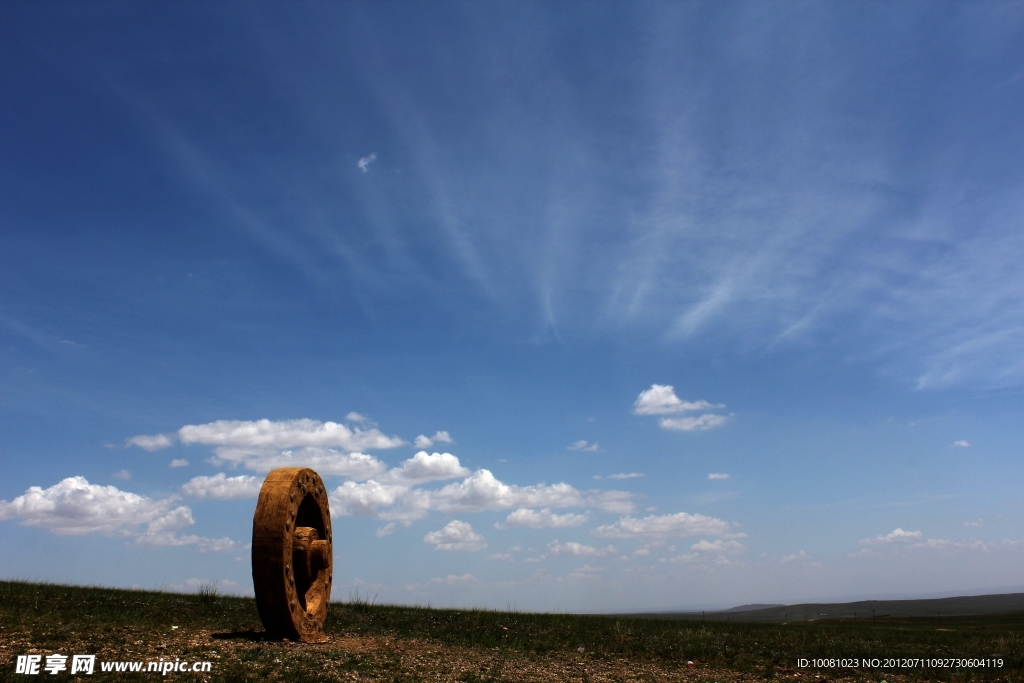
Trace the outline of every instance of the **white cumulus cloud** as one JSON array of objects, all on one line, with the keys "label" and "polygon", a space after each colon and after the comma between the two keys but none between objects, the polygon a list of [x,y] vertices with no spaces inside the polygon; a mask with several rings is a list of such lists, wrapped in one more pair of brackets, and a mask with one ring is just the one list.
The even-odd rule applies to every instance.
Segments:
[{"label": "white cumulus cloud", "polygon": [[353,452],[369,449],[386,449],[404,445],[404,441],[397,437],[388,437],[375,428],[365,429],[357,428],[351,429],[346,425],[330,421],[325,422],[304,418],[291,420],[273,421],[266,419],[251,421],[234,421],[222,420],[200,425],[187,425],[178,430],[178,436],[183,444],[200,444],[234,448],[253,448],[266,447],[283,449],[305,447],[339,448],[346,451]]},{"label": "white cumulus cloud", "polygon": [[547,545],[547,553],[554,556],[561,555],[588,556],[606,556],[615,554],[619,551],[611,544],[604,548],[598,548],[573,542],[560,543],[557,539]]},{"label": "white cumulus cloud", "polygon": [[636,478],[640,478],[645,476],[643,473],[632,472],[628,473],[618,473],[610,475],[606,478],[616,480],[623,480]]},{"label": "white cumulus cloud", "polygon": [[193,478],[181,487],[183,493],[192,497],[225,500],[247,498],[252,498],[258,496],[263,480],[253,476],[243,476],[227,477],[225,473],[219,473],[212,476],[198,476]]},{"label": "white cumulus cloud", "polygon": [[589,518],[587,514],[575,514],[571,513],[559,514],[553,513],[549,507],[538,511],[526,508],[520,508],[509,514],[504,524],[496,524],[495,527],[500,529],[517,527],[534,528],[560,528],[575,527],[586,523]]},{"label": "white cumulus cloud", "polygon": [[453,444],[454,442],[448,431],[437,430],[431,438],[435,442]]},{"label": "white cumulus cloud", "polygon": [[506,484],[497,479],[489,470],[480,469],[462,481],[450,484],[430,494],[432,508],[445,512],[476,511],[518,508],[531,508],[598,507],[609,512],[617,512],[623,509],[632,509],[631,494],[624,492],[582,492],[565,483],[550,485],[541,484],[529,486],[521,486]]},{"label": "white cumulus cloud", "polygon": [[411,458],[403,462],[400,467],[389,470],[380,480],[394,483],[405,482],[427,482],[469,476],[470,470],[462,466],[457,457],[449,453],[437,453],[429,454],[424,451],[420,451]]},{"label": "white cumulus cloud", "polygon": [[189,465],[189,461],[186,459],[172,459],[167,467],[172,468],[177,468],[186,467]]},{"label": "white cumulus cloud", "polygon": [[332,514],[346,516],[354,515],[359,516],[378,517],[379,509],[389,507],[395,504],[399,497],[409,491],[409,487],[401,485],[387,485],[371,480],[360,484],[349,480],[329,493],[330,505]]},{"label": "white cumulus cloud", "polygon": [[332,511],[338,509],[338,513],[376,517],[390,521],[408,522],[426,517],[432,511],[447,513],[474,513],[489,510],[536,508],[596,507],[609,512],[624,514],[632,511],[634,494],[622,491],[581,491],[568,484],[521,486],[507,484],[499,480],[487,469],[477,470],[461,481],[451,483],[435,490],[413,485],[425,480],[416,478],[438,479],[462,470],[456,458],[447,459],[439,457],[433,461],[424,453],[419,462],[414,458],[380,478],[360,483],[346,482],[331,492]]},{"label": "white cumulus cloud", "polygon": [[487,543],[482,536],[474,532],[470,524],[457,520],[453,520],[444,527],[438,531],[428,533],[424,538],[424,543],[431,545],[438,551],[458,551],[473,552],[481,550],[487,547]]},{"label": "white cumulus cloud", "polygon": [[[640,393],[634,404],[634,413],[640,415],[667,415],[724,408],[725,404],[712,404],[705,400],[685,401],[676,396],[673,386],[653,384],[651,388]],[[696,416],[674,417],[664,417],[659,420],[659,424],[664,430],[701,431],[723,426],[730,417],[711,413]]]},{"label": "white cumulus cloud", "polygon": [[735,533],[730,523],[720,519],[697,514],[681,513],[661,515],[651,515],[640,519],[626,515],[613,524],[598,527],[591,532],[596,536],[610,538],[655,537],[717,536],[734,538],[745,537],[745,534]]},{"label": "white cumulus cloud", "polygon": [[437,443],[442,443],[453,444],[454,440],[451,436],[448,431],[437,430],[432,437],[428,437],[422,434],[418,435],[414,441],[414,446],[418,448],[428,448]]},{"label": "white cumulus cloud", "polygon": [[949,445],[952,447],[957,447],[966,448],[970,447],[970,443],[966,440],[958,440]]},{"label": "white cumulus cloud", "polygon": [[731,475],[726,473],[709,473],[707,478],[710,480],[727,480],[731,478]]},{"label": "white cumulus cloud", "polygon": [[575,442],[568,447],[571,450],[589,452],[593,452],[599,449],[599,443],[590,443],[585,440],[580,440]]},{"label": "white cumulus cloud", "polygon": [[35,485],[10,502],[0,500],[0,520],[20,520],[23,525],[41,527],[62,535],[78,535],[93,533],[134,537],[137,543],[153,545],[197,545],[200,550],[233,551],[239,545],[229,539],[211,539],[194,535],[182,536],[177,534],[194,523],[191,511],[187,506],[176,505],[175,497],[156,500],[110,486],[90,484],[83,476],[68,477],[47,489]]},{"label": "white cumulus cloud", "polygon": [[679,399],[676,395],[672,385],[664,385],[652,384],[651,388],[640,393],[634,404],[634,413],[640,415],[660,415],[723,408],[725,405],[712,404],[704,400],[700,400],[692,402]]},{"label": "white cumulus cloud", "polygon": [[340,476],[356,480],[368,479],[386,472],[386,465],[375,457],[366,454],[341,452],[333,449],[307,447],[280,451],[269,449],[216,449],[217,456],[209,461],[215,464],[243,464],[246,468],[256,472],[265,473],[280,467],[309,467],[324,475]]}]

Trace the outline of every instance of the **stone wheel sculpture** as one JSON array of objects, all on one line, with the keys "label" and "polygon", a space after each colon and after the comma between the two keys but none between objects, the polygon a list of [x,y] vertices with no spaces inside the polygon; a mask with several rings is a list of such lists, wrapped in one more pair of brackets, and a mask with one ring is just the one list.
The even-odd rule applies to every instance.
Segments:
[{"label": "stone wheel sculpture", "polygon": [[323,632],[331,591],[333,567],[332,533],[327,491],[319,475],[310,468],[280,468],[270,472],[262,485],[253,521],[252,556],[252,570],[256,602],[261,619],[268,634],[276,638],[285,638],[307,642],[323,642],[327,640]]}]

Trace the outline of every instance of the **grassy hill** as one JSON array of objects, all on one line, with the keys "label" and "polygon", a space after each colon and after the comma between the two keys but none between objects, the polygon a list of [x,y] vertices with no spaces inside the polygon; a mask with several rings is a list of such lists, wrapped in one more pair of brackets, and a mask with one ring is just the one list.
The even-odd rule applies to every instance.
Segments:
[{"label": "grassy hill", "polygon": [[651,618],[687,619],[702,618],[709,620],[774,623],[827,620],[874,620],[898,617],[916,617],[940,619],[944,617],[993,615],[1024,611],[1024,593],[1000,594],[952,597],[935,599],[891,600],[872,600],[843,603],[815,603],[763,606],[749,605],[721,611],[703,613],[685,612],[649,613],[633,615]]},{"label": "grassy hill", "polygon": [[[690,617],[660,619],[479,610],[446,610],[353,602],[332,604],[326,629],[331,641],[320,646],[266,640],[252,599],[219,596],[210,591],[194,595],[8,582],[0,582],[0,681],[65,680],[69,674],[30,676],[15,673],[15,657],[26,654],[97,654],[97,661],[211,661],[209,674],[173,673],[168,676],[207,681],[488,681],[730,681],[847,679],[868,681],[941,680],[1024,681],[1024,613],[962,617],[918,617],[789,623],[705,622]],[[798,667],[800,658],[877,658],[996,657],[1004,660],[1003,668],[932,668],[900,669],[884,665],[850,668]],[[154,673],[97,672],[94,680],[153,680]]]}]

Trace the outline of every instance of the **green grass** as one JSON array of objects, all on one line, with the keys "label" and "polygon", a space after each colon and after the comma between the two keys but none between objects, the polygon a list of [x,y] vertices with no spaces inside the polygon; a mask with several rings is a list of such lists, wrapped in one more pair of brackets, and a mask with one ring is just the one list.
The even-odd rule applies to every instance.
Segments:
[{"label": "green grass", "polygon": [[[460,680],[503,680],[499,670],[503,661],[556,662],[574,658],[598,663],[622,661],[677,671],[689,660],[748,677],[768,679],[793,671],[798,658],[859,657],[988,657],[999,653],[1006,663],[1002,670],[902,672],[905,677],[940,680],[1024,680],[1024,613],[971,617],[915,618],[775,624],[662,619],[481,610],[451,610],[372,604],[364,600],[332,604],[325,630],[335,638],[373,636],[403,642],[425,642],[463,654],[484,653],[491,669],[468,671]],[[385,648],[368,654],[329,647],[265,642],[253,599],[222,596],[209,586],[194,594],[133,591],[0,581],[0,681],[33,679],[14,675],[14,656],[30,652],[105,653],[107,659],[146,659],[171,653],[176,657],[214,660],[215,668],[210,680],[344,680],[349,673],[385,680],[418,680],[421,674],[409,670],[396,653]],[[842,672],[820,671],[828,678],[894,679],[889,671]],[[152,680],[154,674],[140,674],[134,678]],[[117,678],[97,671],[96,678]],[[585,657],[577,656],[578,647],[584,647]]]}]

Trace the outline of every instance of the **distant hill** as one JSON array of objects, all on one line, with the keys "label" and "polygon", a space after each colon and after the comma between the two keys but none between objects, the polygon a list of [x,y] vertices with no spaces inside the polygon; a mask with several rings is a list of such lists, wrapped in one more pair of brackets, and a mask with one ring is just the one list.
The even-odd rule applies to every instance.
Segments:
[{"label": "distant hill", "polygon": [[702,617],[709,621],[776,622],[851,619],[876,620],[891,617],[929,617],[986,615],[1015,612],[1024,612],[1024,593],[965,596],[931,599],[893,600],[871,600],[843,603],[814,603],[787,605],[745,605],[725,610],[703,613],[699,612],[646,613],[629,615],[648,618],[685,618]]},{"label": "distant hill", "polygon": [[786,607],[782,604],[748,604],[730,608],[725,610],[720,610],[715,613],[731,613],[755,611],[765,610],[780,607]]}]

